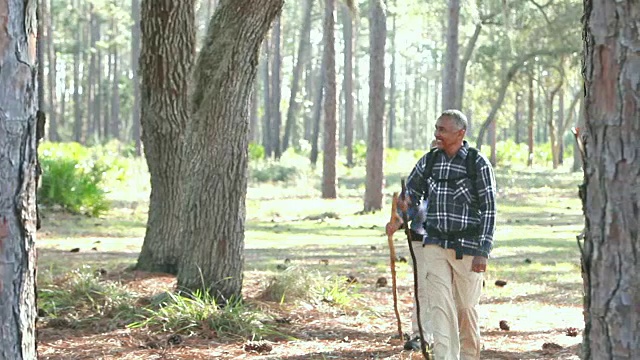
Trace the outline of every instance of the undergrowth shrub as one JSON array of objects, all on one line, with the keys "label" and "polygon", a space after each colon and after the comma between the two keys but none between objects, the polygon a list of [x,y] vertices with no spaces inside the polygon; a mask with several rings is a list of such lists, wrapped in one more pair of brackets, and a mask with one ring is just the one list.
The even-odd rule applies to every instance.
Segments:
[{"label": "undergrowth shrub", "polygon": [[250,179],[258,183],[272,182],[283,183],[291,183],[305,176],[309,170],[309,159],[299,154],[292,147],[282,154],[280,160],[264,159],[253,160],[249,162],[249,173]]},{"label": "undergrowth shrub", "polygon": [[190,334],[199,333],[205,334],[214,333],[219,336],[236,337],[247,339],[260,339],[267,335],[275,333],[272,327],[266,323],[266,316],[262,313],[251,308],[240,299],[231,299],[224,304],[218,304],[215,298],[205,291],[197,291],[192,294],[180,294],[168,293],[168,299],[157,308],[147,308],[141,316],[142,320],[131,323],[127,327],[134,328],[140,328],[144,327],[157,328],[167,331]]},{"label": "undergrowth shrub", "polygon": [[83,213],[93,216],[97,216],[109,210],[109,204],[106,198],[106,191],[102,186],[103,175],[111,168],[108,164],[92,156],[88,149],[77,143],[66,143],[62,144],[44,144],[40,146],[39,160],[42,168],[41,185],[38,192],[38,199],[40,203],[47,205],[58,205],[73,213]]},{"label": "undergrowth shrub", "polygon": [[48,316],[58,317],[65,316],[87,320],[108,318],[122,321],[129,319],[133,319],[136,313],[135,304],[136,295],[119,283],[101,279],[100,271],[85,265],[83,268],[74,270],[60,278],[49,283],[39,284],[38,291],[38,308],[44,310]]},{"label": "undergrowth shrub", "polygon": [[350,290],[354,287],[345,276],[323,276],[318,272],[310,272],[305,269],[297,267],[290,267],[282,272],[271,278],[261,293],[261,298],[270,301],[276,301],[282,303],[290,303],[298,301],[323,302],[333,305],[344,307],[348,307],[358,295]]}]

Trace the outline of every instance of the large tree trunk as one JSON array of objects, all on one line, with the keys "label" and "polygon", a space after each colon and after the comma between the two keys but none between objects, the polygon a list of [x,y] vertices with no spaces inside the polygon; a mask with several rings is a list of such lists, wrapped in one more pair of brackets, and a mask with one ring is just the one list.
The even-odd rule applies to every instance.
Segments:
[{"label": "large tree trunk", "polygon": [[132,121],[132,134],[135,146],[136,155],[141,156],[141,136],[140,113],[140,89],[139,68],[140,46],[141,41],[140,26],[140,0],[132,0],[132,17],[133,23],[131,29],[131,62],[132,80],[133,94]]},{"label": "large tree trunk", "polygon": [[143,129],[142,138],[151,179],[151,189],[148,220],[144,242],[138,259],[137,268],[142,270],[163,272],[175,274],[181,252],[185,246],[181,241],[181,231],[183,184],[185,178],[184,133],[189,117],[189,104],[188,91],[195,50],[195,10],[192,2],[181,0],[142,0],[141,5],[141,29],[142,39],[140,59],[141,85],[141,124]]},{"label": "large tree trunk", "polygon": [[[311,26],[311,18],[313,6],[313,0],[305,0],[303,24],[301,29],[296,63],[294,68],[288,109],[286,118],[285,131],[283,138],[282,147],[283,152],[289,147],[292,136],[296,128],[296,122],[299,115],[299,110],[300,104],[297,98],[303,73],[304,67],[308,57],[311,44],[310,42]],[[298,147],[294,143],[294,148]]]},{"label": "large tree trunk", "polygon": [[584,0],[584,66],[586,131],[584,135],[586,150],[585,191],[583,199],[586,218],[585,240],[583,250],[583,270],[585,297],[584,359],[640,359],[640,256],[640,154],[637,147],[640,136],[640,60],[640,52],[637,45],[640,2],[631,0],[615,2]]},{"label": "large tree trunk", "polygon": [[457,105],[456,82],[458,72],[459,58],[458,30],[460,11],[460,0],[449,0],[448,11],[447,42],[445,63],[444,66],[442,97],[442,105],[443,109],[452,109]]},{"label": "large tree trunk", "polygon": [[0,161],[0,239],[0,318],[2,322],[0,329],[0,360],[29,360],[37,358],[35,329],[36,315],[36,294],[35,290],[36,268],[36,165],[37,151],[36,108],[37,104],[36,57],[36,2],[26,3],[22,0],[10,0],[0,3],[0,13],[4,14],[0,50],[0,62],[2,66],[0,73],[0,147],[2,154]]},{"label": "large tree trunk", "polygon": [[343,6],[342,16],[343,20],[343,34],[345,46],[344,53],[344,72],[343,87],[345,107],[344,143],[346,150],[346,154],[347,166],[354,166],[353,151],[354,123],[354,108],[355,102],[353,90],[354,86],[354,70],[353,72],[354,54],[353,17],[347,6]]},{"label": "large tree trunk", "polygon": [[324,33],[323,41],[324,45],[325,74],[324,89],[325,98],[324,102],[323,165],[322,188],[322,198],[337,198],[336,184],[337,176],[336,172],[337,148],[337,120],[336,116],[337,100],[337,91],[335,62],[335,0],[325,0]]},{"label": "large tree trunk", "polygon": [[206,42],[199,55],[194,75],[195,86],[192,101],[192,122],[187,134],[187,156],[190,160],[186,193],[184,235],[181,242],[190,251],[184,252],[179,266],[178,287],[182,289],[207,291],[215,297],[226,300],[241,297],[244,259],[245,203],[247,186],[248,146],[248,105],[257,72],[259,49],[271,23],[280,12],[284,0],[221,0],[210,23]]},{"label": "large tree trunk", "polygon": [[384,84],[385,74],[384,60],[386,37],[386,17],[383,7],[382,0],[373,0],[370,4],[369,22],[370,26],[370,64],[369,81],[370,85],[368,119],[368,138],[366,160],[366,181],[364,205],[364,211],[380,210],[382,206],[384,182],[383,166],[384,158],[384,116],[385,88]]}]

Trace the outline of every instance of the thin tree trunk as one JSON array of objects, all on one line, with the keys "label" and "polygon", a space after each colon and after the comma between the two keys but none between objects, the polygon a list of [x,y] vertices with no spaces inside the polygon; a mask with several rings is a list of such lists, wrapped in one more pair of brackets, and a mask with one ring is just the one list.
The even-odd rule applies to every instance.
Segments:
[{"label": "thin tree trunk", "polygon": [[325,58],[323,55],[320,67],[320,74],[319,74],[316,86],[316,95],[314,104],[312,120],[313,128],[311,136],[311,142],[310,161],[312,165],[316,166],[319,150],[319,143],[318,145],[320,130],[320,126],[322,114],[325,85],[324,87],[326,69],[325,65]]},{"label": "thin tree trunk", "polygon": [[[120,118],[120,106],[119,83],[120,78],[119,69],[119,50],[117,45],[113,47],[113,75],[111,87],[112,88],[111,99],[111,124],[110,128],[111,132],[111,137],[115,139],[120,139],[120,131],[123,126],[122,121]],[[118,28],[114,17],[111,24],[113,34],[117,34]]]},{"label": "thin tree trunk", "polygon": [[[101,125],[103,117],[102,108],[102,98],[103,94],[102,90],[103,74],[103,56],[101,48],[96,48],[96,67],[95,71],[96,75],[96,80],[94,92],[94,102],[93,106],[94,118],[94,131],[92,135],[97,139],[101,139]],[[97,16],[94,30],[96,33],[96,38],[99,42],[101,39],[101,28],[102,22],[101,18]]]},{"label": "thin tree trunk", "polygon": [[263,144],[265,152],[265,158],[270,158],[273,154],[273,146],[271,126],[271,117],[272,119],[271,110],[272,109],[271,102],[271,93],[270,89],[271,85],[270,79],[269,60],[270,48],[268,39],[265,39],[262,46],[263,57],[262,61],[263,93],[264,111],[262,124]]},{"label": "thin tree trunk", "polygon": [[457,90],[456,81],[458,72],[459,56],[458,30],[460,11],[460,0],[449,0],[448,11],[447,42],[445,63],[444,68],[442,96],[442,105],[443,109],[452,109],[458,104],[456,90]]},{"label": "thin tree trunk", "polygon": [[140,48],[141,44],[140,35],[140,0],[132,0],[132,17],[133,23],[131,29],[131,65],[132,75],[133,97],[132,120],[132,136],[135,143],[135,151],[137,156],[142,155],[141,142],[140,107],[140,90],[139,67]]},{"label": "thin tree trunk", "polygon": [[90,54],[88,54],[89,58],[89,65],[87,71],[86,101],[87,117],[87,131],[86,133],[87,139],[94,139],[95,125],[95,117],[99,115],[92,110],[95,110],[93,106],[96,97],[95,93],[96,85],[95,87],[96,67],[96,55],[94,51],[97,41],[94,29],[95,28],[96,16],[93,4],[89,4],[89,20],[88,24],[89,44]]},{"label": "thin tree trunk", "polygon": [[345,44],[344,55],[344,72],[343,87],[345,106],[344,142],[346,150],[346,154],[347,166],[351,167],[354,166],[353,151],[354,125],[354,107],[355,103],[354,94],[354,77],[353,66],[354,54],[353,17],[347,6],[343,6],[342,10],[343,26],[343,35]]},{"label": "thin tree trunk", "polygon": [[[53,39],[52,18],[50,10],[51,9],[50,2],[52,0],[42,0],[40,6],[42,7],[41,12],[43,14],[42,19],[46,33],[45,41],[45,50],[47,58],[48,72],[47,84],[48,90],[48,130],[48,139],[53,142],[61,141],[58,131],[57,96],[56,95],[56,64],[55,49]],[[45,86],[41,82],[40,86]]]},{"label": "thin tree trunk", "polygon": [[141,84],[141,111],[142,139],[151,179],[151,189],[148,220],[144,242],[136,267],[141,270],[176,274],[182,249],[187,248],[181,239],[183,192],[187,157],[184,156],[184,132],[190,117],[188,92],[196,45],[195,12],[192,2],[181,0],[141,0],[141,47],[140,62]]},{"label": "thin tree trunk", "polygon": [[313,7],[313,0],[305,0],[304,15],[300,36],[298,49],[298,53],[295,66],[293,72],[291,91],[287,113],[285,127],[285,131],[282,144],[282,149],[283,153],[289,147],[289,143],[296,128],[296,120],[299,116],[299,110],[300,104],[297,98],[299,91],[304,68],[308,58],[307,57],[311,45],[310,41],[311,27],[311,18]]},{"label": "thin tree trunk", "polygon": [[462,59],[460,62],[458,73],[456,80],[456,101],[455,108],[462,111],[463,107],[464,95],[464,89],[466,78],[466,70],[476,45],[478,39],[482,29],[482,23],[477,23],[474,32],[467,45]]},{"label": "thin tree trunk", "polygon": [[530,168],[533,164],[534,140],[534,132],[535,110],[534,88],[533,81],[533,69],[530,69],[528,76],[528,127],[528,157],[527,164]]},{"label": "thin tree trunk", "polygon": [[[80,94],[80,73],[82,46],[82,31],[77,31],[75,41],[73,56],[73,89],[74,115],[73,138],[76,142],[82,143],[84,139],[82,135],[83,127],[83,115]],[[81,0],[75,0],[75,9],[81,9]],[[78,17],[78,23],[80,20]]]},{"label": "thin tree trunk", "polygon": [[640,255],[640,162],[638,149],[640,109],[639,95],[640,83],[640,66],[638,46],[638,15],[640,11],[640,1],[600,1],[584,0],[584,59],[582,68],[585,86],[585,113],[586,129],[584,133],[586,161],[584,192],[582,197],[586,219],[585,237],[582,257],[585,295],[585,312],[586,325],[583,335],[582,359],[640,359]]},{"label": "thin tree trunk", "polygon": [[336,171],[337,149],[337,121],[336,117],[337,99],[336,93],[337,91],[335,62],[335,0],[325,0],[325,11],[323,36],[325,66],[324,97],[324,127],[323,138],[324,142],[323,151],[323,167],[322,190],[322,198],[328,199],[337,198],[337,193],[336,185],[337,177]]},{"label": "thin tree trunk", "polygon": [[210,23],[207,38],[199,56],[194,74],[193,111],[192,125],[187,132],[187,152],[190,164],[187,174],[189,183],[186,193],[184,233],[182,239],[183,245],[191,251],[183,253],[177,280],[178,288],[207,291],[221,301],[241,299],[244,261],[245,202],[247,186],[248,103],[257,72],[258,57],[260,46],[273,20],[279,14],[284,0],[221,0]]},{"label": "thin tree trunk", "polygon": [[397,29],[396,22],[397,18],[397,14],[394,13],[392,23],[392,33],[390,37],[390,43],[391,47],[389,50],[391,54],[390,75],[389,101],[388,118],[388,148],[394,148],[394,134],[396,123],[396,50],[395,41]]},{"label": "thin tree trunk", "polygon": [[37,105],[37,62],[36,55],[37,17],[36,13],[37,3],[20,0],[6,0],[0,7],[3,14],[2,39],[3,50],[0,54],[1,74],[0,79],[0,147],[2,154],[0,165],[0,249],[0,318],[2,322],[0,329],[0,360],[29,360],[37,358],[36,345],[36,250],[35,246],[36,230],[36,170],[38,134],[36,121]]},{"label": "thin tree trunk", "polygon": [[500,87],[495,101],[493,104],[489,114],[483,124],[481,125],[478,137],[477,147],[480,151],[484,135],[488,126],[494,119],[503,102],[505,95],[509,85],[521,67],[530,59],[536,56],[549,55],[559,55],[546,51],[540,51],[538,52],[533,52],[522,56],[514,62],[505,74]]},{"label": "thin tree trunk", "polygon": [[386,16],[382,0],[375,0],[370,3],[369,23],[370,27],[370,40],[369,44],[370,52],[369,90],[368,131],[365,196],[364,203],[364,211],[373,211],[382,209],[384,181],[383,167],[384,159],[384,140],[385,132],[384,115],[385,89],[384,85],[385,73],[384,57],[387,32],[386,27]]},{"label": "thin tree trunk", "polygon": [[281,124],[281,113],[280,109],[281,95],[281,65],[282,61],[281,48],[281,18],[277,17],[273,25],[272,32],[273,45],[272,43],[273,57],[271,75],[271,141],[275,159],[281,158],[281,144],[280,140]]},{"label": "thin tree trunk", "polygon": [[515,95],[515,110],[514,117],[515,121],[514,130],[514,140],[516,144],[521,144],[521,136],[520,136],[522,124],[522,103],[523,95],[519,90]]}]

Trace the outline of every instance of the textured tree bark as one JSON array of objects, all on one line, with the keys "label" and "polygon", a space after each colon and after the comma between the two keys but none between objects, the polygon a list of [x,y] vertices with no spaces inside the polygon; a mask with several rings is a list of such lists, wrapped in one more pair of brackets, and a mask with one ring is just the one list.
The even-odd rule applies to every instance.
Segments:
[{"label": "textured tree bark", "polygon": [[193,0],[142,0],[141,5],[141,23],[142,43],[140,59],[141,87],[141,124],[143,129],[142,138],[151,179],[151,189],[148,220],[144,242],[136,267],[141,270],[171,273],[177,273],[177,265],[184,245],[181,241],[181,228],[184,172],[186,168],[184,153],[184,132],[189,119],[189,100],[188,88],[195,55],[195,17]]},{"label": "textured tree bark", "polygon": [[335,0],[325,0],[325,9],[323,33],[325,77],[324,86],[324,121],[323,144],[323,157],[322,198],[329,199],[337,198],[336,180],[337,182],[337,168],[336,164],[337,152],[337,96],[335,48]]},{"label": "textured tree bark", "polygon": [[0,30],[0,132],[0,208],[0,318],[2,322],[0,329],[0,360],[30,360],[37,358],[35,332],[36,310],[35,282],[36,262],[35,238],[36,234],[36,147],[37,140],[36,127],[37,94],[36,35],[36,1],[6,0],[0,2],[0,15],[3,19],[3,25]]},{"label": "textured tree bark", "polygon": [[192,99],[192,121],[187,132],[187,151],[189,162],[186,192],[184,234],[181,242],[190,251],[185,251],[179,264],[178,288],[189,290],[203,290],[220,299],[229,299],[241,296],[244,259],[245,201],[247,188],[248,106],[257,71],[260,46],[272,22],[281,10],[284,0],[222,0],[218,5],[209,26],[207,38],[198,58],[194,74],[194,91]]},{"label": "textured tree bark", "polygon": [[380,210],[382,207],[384,180],[383,174],[385,125],[384,120],[385,88],[384,84],[385,74],[384,60],[386,37],[386,15],[381,0],[375,0],[370,3],[369,21],[370,25],[370,66],[369,79],[370,85],[368,119],[368,131],[365,196],[364,203],[364,211]]},{"label": "textured tree bark", "polygon": [[584,359],[640,359],[640,353],[640,214],[640,72],[640,50],[638,39],[638,22],[640,18],[640,2],[631,0],[614,2],[585,0],[583,21],[584,57],[583,75],[585,84],[585,121],[586,131],[582,132],[586,153],[585,183],[583,200],[586,218],[585,239],[583,250],[583,278],[585,286],[585,304]]}]

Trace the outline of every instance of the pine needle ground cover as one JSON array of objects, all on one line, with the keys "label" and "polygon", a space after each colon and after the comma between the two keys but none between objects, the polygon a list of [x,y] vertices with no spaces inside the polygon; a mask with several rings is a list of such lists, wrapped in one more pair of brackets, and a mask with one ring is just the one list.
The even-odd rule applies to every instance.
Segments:
[{"label": "pine needle ground cover", "polygon": [[[158,299],[175,289],[174,276],[131,271],[142,243],[146,222],[145,188],[135,195],[121,196],[112,188],[112,210],[96,218],[56,211],[46,212],[38,239],[39,342],[38,351],[42,359],[245,359],[401,359],[420,358],[417,353],[403,352],[401,343],[391,337],[397,332],[390,286],[380,286],[379,278],[390,280],[387,240],[383,230],[390,211],[390,203],[379,213],[361,214],[363,169],[345,170],[339,200],[319,200],[318,175],[311,172],[302,181],[287,183],[253,183],[248,191],[244,301],[223,317],[225,328],[215,327],[210,320],[188,315],[196,305],[215,313],[205,299],[175,299],[173,306],[160,311]],[[480,318],[484,344],[482,359],[578,359],[583,325],[580,257],[576,237],[583,228],[583,216],[576,189],[582,175],[565,170],[497,169],[499,210],[495,247],[485,279]],[[412,297],[412,272],[406,240],[399,232],[395,237],[400,312],[403,318],[403,329],[409,332]],[[398,190],[403,168],[398,166],[387,174],[387,195]],[[223,329],[235,329],[231,324],[242,325],[238,334]],[[181,322],[171,326],[178,315]],[[158,315],[145,324],[152,314]]]}]

